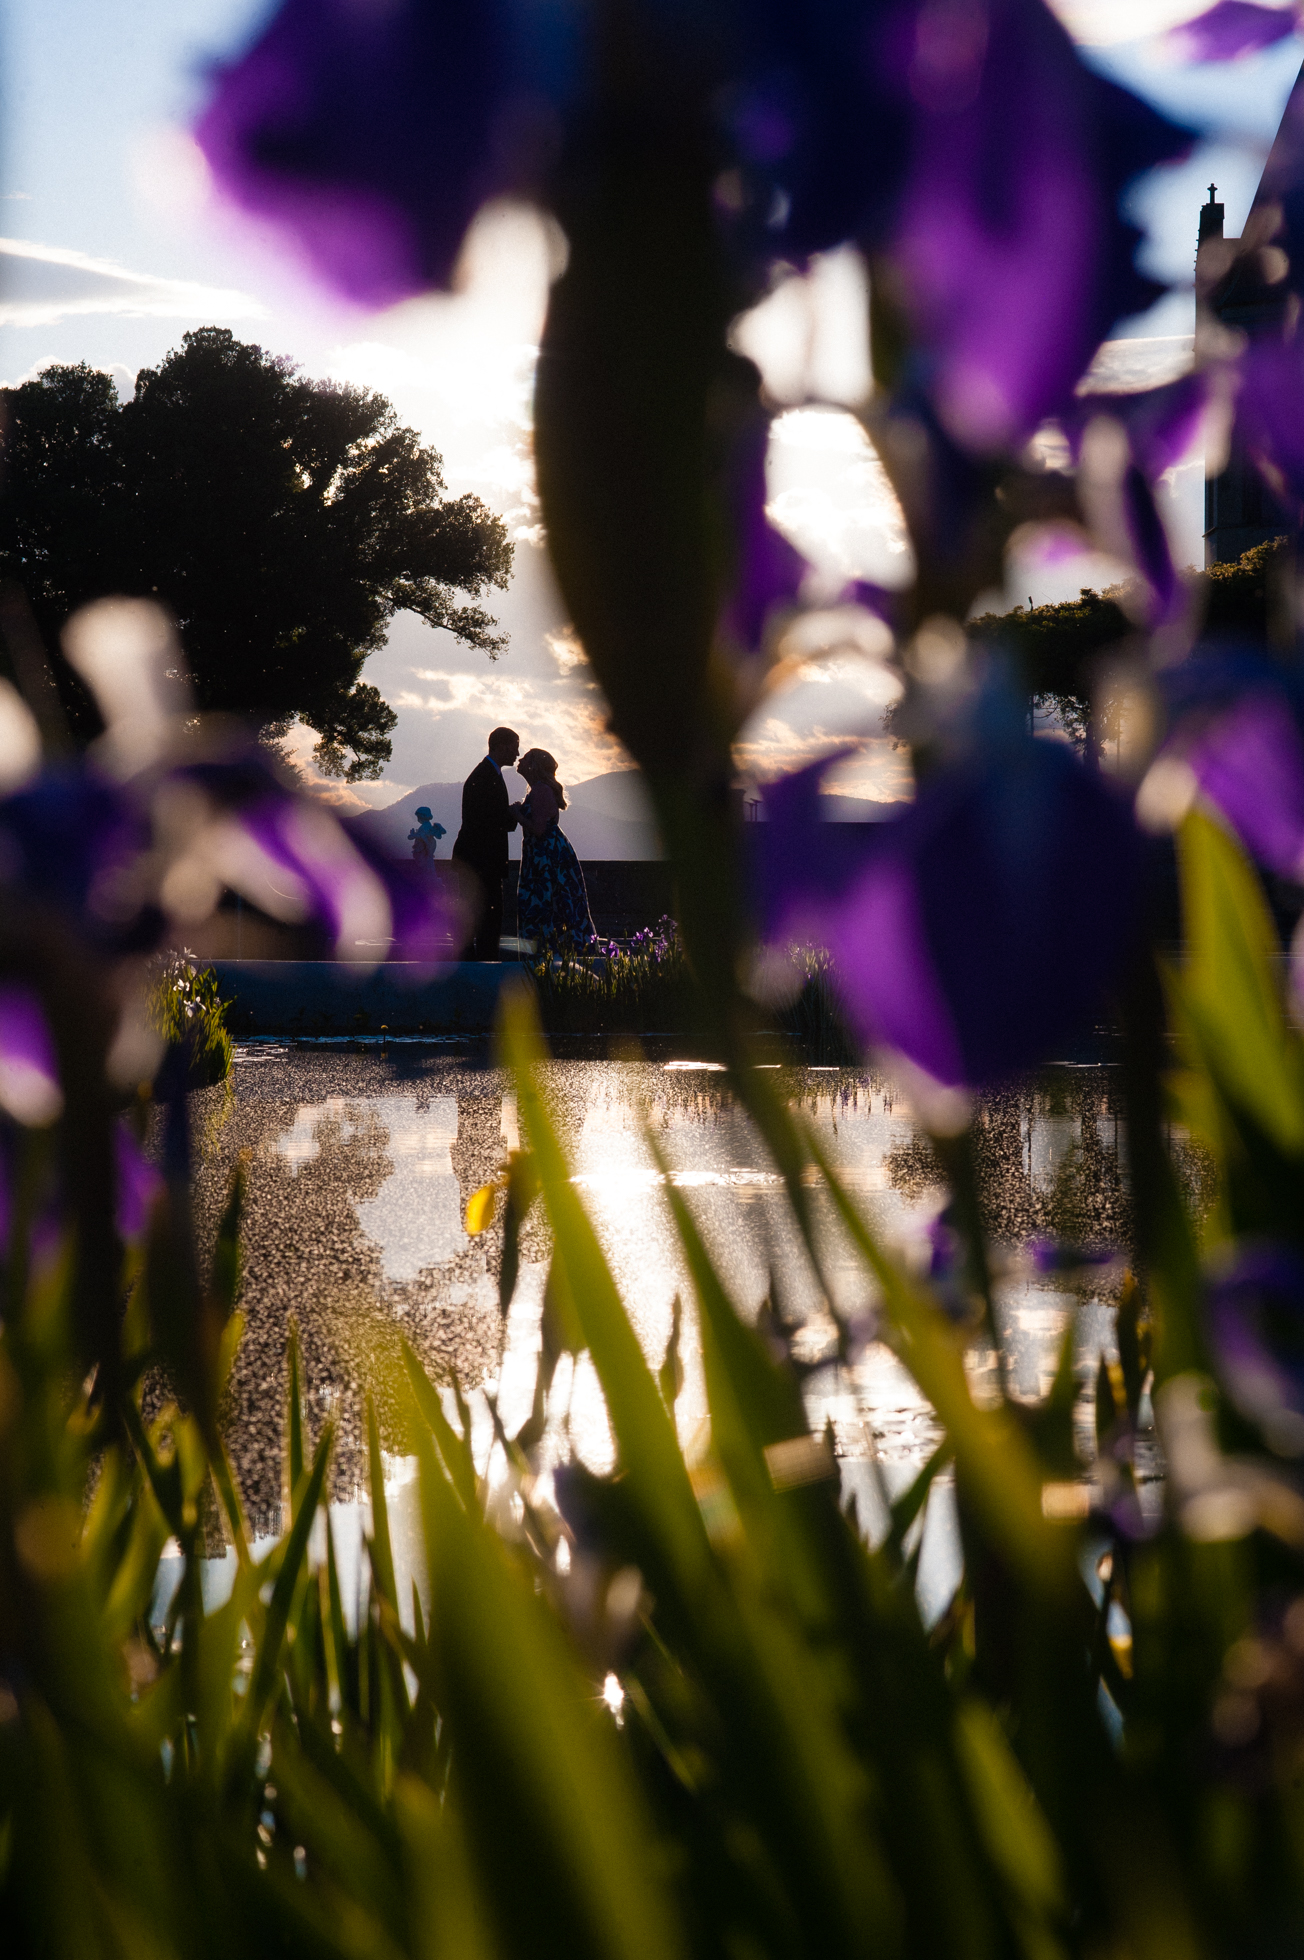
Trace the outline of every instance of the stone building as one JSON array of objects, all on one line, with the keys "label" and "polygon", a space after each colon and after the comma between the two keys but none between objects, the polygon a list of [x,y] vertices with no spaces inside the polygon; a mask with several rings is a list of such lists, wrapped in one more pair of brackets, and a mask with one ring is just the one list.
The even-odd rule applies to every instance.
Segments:
[{"label": "stone building", "polygon": [[[1292,295],[1290,285],[1279,273],[1280,254],[1262,249],[1244,249],[1247,239],[1224,239],[1224,205],[1216,199],[1216,185],[1209,185],[1209,200],[1201,207],[1197,256],[1197,290],[1221,325],[1255,338],[1281,332]],[[1236,433],[1224,469],[1217,477],[1205,477],[1205,564],[1235,562],[1247,550],[1293,529],[1293,519],[1283,511]],[[1262,207],[1257,196],[1250,223]]]}]

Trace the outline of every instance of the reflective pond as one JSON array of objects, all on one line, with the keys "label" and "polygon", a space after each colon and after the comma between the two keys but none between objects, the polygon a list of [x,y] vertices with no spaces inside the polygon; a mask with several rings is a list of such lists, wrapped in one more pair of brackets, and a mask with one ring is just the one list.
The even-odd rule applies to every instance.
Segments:
[{"label": "reflective pond", "polygon": [[[331,1491],[347,1564],[358,1571],[366,1477],[365,1394],[375,1394],[383,1434],[392,1445],[400,1333],[438,1379],[459,1384],[471,1407],[477,1459],[493,1483],[506,1464],[494,1441],[491,1396],[510,1435],[531,1412],[549,1248],[539,1205],[527,1221],[518,1281],[505,1318],[499,1308],[500,1225],[473,1239],[464,1229],[466,1203],[519,1141],[512,1081],[503,1071],[415,1046],[362,1054],[256,1042],[239,1049],[232,1095],[210,1090],[194,1100],[203,1147],[195,1192],[201,1239],[211,1237],[237,1157],[246,1152],[250,1172],[244,1255],[245,1332],[231,1387],[226,1426],[251,1522],[261,1538],[281,1525],[287,1328],[297,1317],[310,1428],[332,1412],[338,1422]],[[937,1441],[931,1412],[906,1372],[874,1334],[875,1291],[816,1179],[809,1192],[830,1300],[804,1251],[776,1172],[722,1072],[675,1057],[654,1061],[551,1061],[543,1077],[582,1194],[645,1352],[656,1369],[666,1353],[676,1294],[684,1301],[678,1427],[690,1454],[706,1410],[690,1287],[647,1136],[650,1128],[741,1314],[752,1320],[768,1300],[802,1372],[812,1427],[831,1425],[841,1478],[871,1536],[884,1527],[886,1501],[908,1483]],[[1053,1234],[1104,1255],[1127,1242],[1126,1145],[1112,1070],[1063,1067],[981,1105],[974,1134],[977,1182],[995,1253],[997,1315],[1007,1382],[1020,1398],[1046,1392],[1073,1311],[1085,1435],[1099,1356],[1112,1342],[1112,1303],[1122,1264],[1103,1255],[1068,1274],[1043,1275],[1030,1249]],[[917,1269],[933,1259],[945,1195],[934,1149],[894,1084],[869,1070],[777,1068],[773,1079],[811,1124],[873,1227]],[[596,1470],[611,1463],[611,1439],[591,1363],[563,1356],[552,1385],[539,1476],[573,1451]],[[926,1610],[941,1609],[958,1565],[952,1495],[943,1476],[928,1503],[919,1578]],[[386,1460],[400,1562],[419,1566],[405,1498],[412,1467],[398,1456]],[[979,1344],[968,1357],[976,1393],[993,1379],[998,1357]],[[840,1364],[831,1304],[857,1332],[850,1360]]]}]

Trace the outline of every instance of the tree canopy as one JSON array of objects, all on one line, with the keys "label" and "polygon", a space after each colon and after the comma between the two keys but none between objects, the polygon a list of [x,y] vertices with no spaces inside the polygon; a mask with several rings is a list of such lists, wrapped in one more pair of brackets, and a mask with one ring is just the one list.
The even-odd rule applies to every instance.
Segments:
[{"label": "tree canopy", "polygon": [[317,760],[326,771],[353,780],[378,776],[390,753],[395,714],[359,673],[398,610],[409,610],[495,658],[506,642],[477,598],[508,581],[514,552],[503,525],[474,495],[446,498],[441,460],[375,391],[300,377],[293,364],[212,326],[185,335],[181,349],[137,376],[134,398],[120,405],[112,378],[84,364],[55,366],[2,395],[4,471],[0,487],[0,576],[22,586],[49,649],[75,731],[94,730],[94,709],[57,651],[63,622],[83,602],[110,593],[157,596],[175,616],[201,707],[240,714],[281,732],[297,717],[318,733]]},{"label": "tree canopy", "polygon": [[[1121,588],[1098,593],[1084,588],[1077,599],[1059,604],[1017,609],[1004,615],[985,614],[970,622],[971,637],[1008,650],[1017,661],[1023,685],[1035,707],[1056,713],[1074,740],[1085,742],[1091,721],[1093,689],[1101,656],[1127,639],[1135,631],[1123,608]],[[1271,639],[1276,571],[1283,561],[1287,541],[1279,539],[1252,548],[1234,563],[1213,565],[1189,576],[1202,617],[1205,638]]]}]

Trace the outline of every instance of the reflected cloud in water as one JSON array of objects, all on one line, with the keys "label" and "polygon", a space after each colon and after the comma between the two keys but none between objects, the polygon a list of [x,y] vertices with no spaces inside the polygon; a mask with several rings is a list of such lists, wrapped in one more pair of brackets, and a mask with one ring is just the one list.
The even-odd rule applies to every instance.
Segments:
[{"label": "reflected cloud in water", "polygon": [[[364,1394],[376,1394],[383,1426],[397,1443],[395,1385],[401,1332],[436,1378],[457,1379],[470,1401],[477,1462],[501,1478],[489,1396],[512,1435],[532,1409],[549,1242],[539,1206],[526,1223],[518,1282],[505,1317],[499,1312],[500,1224],[474,1239],[463,1230],[466,1202],[519,1139],[509,1079],[498,1071],[411,1053],[400,1060],[292,1050],[238,1069],[235,1108],[201,1177],[201,1214],[212,1215],[237,1151],[253,1154],[245,1270],[248,1329],[232,1407],[232,1444],[255,1519],[273,1530],[279,1505],[287,1316],[298,1315],[311,1428],[333,1407],[340,1425],[332,1496],[347,1507],[365,1484]],[[874,1290],[817,1179],[809,1194],[828,1298],[799,1237],[774,1168],[722,1075],[643,1063],[551,1062],[544,1073],[577,1182],[650,1365],[662,1365],[676,1300],[693,1296],[645,1129],[649,1126],[743,1317],[753,1320],[766,1300],[790,1330],[813,1429],[831,1425],[844,1485],[872,1536],[886,1527],[886,1504],[916,1473],[939,1439],[934,1417],[905,1370],[873,1334]],[[1032,1401],[1047,1392],[1068,1323],[1075,1318],[1084,1436],[1099,1355],[1113,1346],[1111,1299],[1119,1265],[1041,1275],[1025,1254],[1039,1235],[1121,1247],[1129,1229],[1125,1143],[1108,1070],[1062,1073],[982,1103],[974,1131],[976,1176],[997,1255],[996,1305],[1006,1379],[1015,1396]],[[946,1186],[932,1145],[891,1083],[867,1071],[781,1071],[778,1080],[806,1117],[876,1230],[918,1271],[933,1257]],[[586,1355],[557,1367],[537,1462],[542,1477],[573,1451],[597,1471],[612,1464],[611,1436],[592,1364]],[[939,1611],[957,1567],[952,1491],[942,1476],[926,1509],[922,1588]],[[696,1320],[689,1308],[680,1331],[684,1384],[675,1412],[690,1451],[707,1413]],[[841,1362],[832,1307],[863,1335]],[[998,1366],[992,1350],[969,1354],[976,1391]],[[410,1468],[396,1457],[389,1466],[398,1503]]]}]

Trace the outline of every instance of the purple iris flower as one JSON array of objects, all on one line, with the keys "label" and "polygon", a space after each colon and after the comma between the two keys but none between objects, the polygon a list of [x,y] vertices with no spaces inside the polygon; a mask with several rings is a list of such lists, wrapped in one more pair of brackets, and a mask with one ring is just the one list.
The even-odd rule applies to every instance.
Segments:
[{"label": "purple iris flower", "polygon": [[38,996],[32,988],[20,982],[0,983],[0,1105],[23,1124],[44,1127],[60,1114],[63,1104],[53,1039]]},{"label": "purple iris flower", "polygon": [[345,819],[340,827],[369,871],[383,885],[390,911],[390,960],[429,964],[450,958],[468,939],[473,922],[454,884],[433,883],[427,871],[409,859],[397,859],[379,848],[357,819]]},{"label": "purple iris flower", "polygon": [[157,943],[163,927],[162,914],[129,890],[131,866],[150,847],[149,821],[130,796],[86,770],[63,768],[48,770],[28,786],[0,802],[0,887],[9,886],[41,905],[54,905],[72,916],[95,943],[118,952],[147,950]]},{"label": "purple iris flower", "polygon": [[1234,1403],[1245,1416],[1262,1424],[1270,1440],[1293,1431],[1295,1442],[1304,1431],[1304,1258],[1297,1247],[1279,1241],[1243,1243],[1224,1270],[1209,1281],[1206,1294],[1207,1323],[1217,1365]]},{"label": "purple iris flower", "polygon": [[457,8],[423,0],[286,0],[254,45],[222,73],[197,135],[219,182],[240,205],[286,224],[336,287],[373,305],[448,282],[465,229],[484,200],[511,191],[545,195],[556,156],[592,158],[697,120],[713,127],[721,158],[716,197],[722,223],[756,267],[856,240],[895,259],[907,310],[924,346],[924,383],[959,441],[984,450],[1016,444],[1065,401],[1115,319],[1142,309],[1159,291],[1131,265],[1139,233],[1117,213],[1120,194],[1137,175],[1184,150],[1188,136],[1085,66],[1044,0],[911,0],[883,8],[858,0],[752,0],[744,7],[637,4],[631,33],[661,55],[623,73],[619,96],[600,99],[583,10],[569,1],[487,0]]},{"label": "purple iris flower", "polygon": [[1187,763],[1204,798],[1213,804],[1255,858],[1277,874],[1298,880],[1304,872],[1304,697],[1295,676],[1263,654],[1195,655],[1164,678],[1174,728],[1165,752]]},{"label": "purple iris flower", "polygon": [[1204,795],[1215,804],[1253,856],[1276,873],[1297,880],[1304,874],[1304,747],[1299,726],[1281,693],[1266,690],[1248,694],[1210,722],[1185,756]]},{"label": "purple iris flower", "polygon": [[1099,1005],[1131,941],[1140,887],[1141,845],[1128,809],[1097,774],[1079,763],[1065,744],[1023,737],[996,743],[987,755],[935,770],[904,817],[840,838],[857,827],[823,825],[817,815],[819,764],[766,792],[768,824],[757,830],[755,868],[763,930],[769,939],[813,936],[829,947],[849,1021],[866,1042],[895,1049],[944,1085],[979,1087],[1004,1080],[1050,1055],[1076,1033]]},{"label": "purple iris flower", "polygon": [[447,285],[466,229],[480,206],[492,196],[528,189],[556,140],[555,100],[566,94],[574,64],[574,10],[562,0],[531,6],[516,0],[465,0],[461,5],[425,0],[286,0],[251,47],[222,71],[196,135],[220,185],[241,207],[290,229],[324,276],[350,299],[379,306],[427,288]]},{"label": "purple iris flower", "polygon": [[1166,532],[1150,484],[1137,465],[1130,465],[1121,484],[1120,506],[1122,519],[1135,562],[1153,596],[1155,615],[1153,625],[1163,625],[1184,609],[1185,595],[1172,559]]},{"label": "purple iris flower", "polygon": [[1225,61],[1272,46],[1296,30],[1298,23],[1294,9],[1260,6],[1249,0],[1219,0],[1206,12],[1170,31],[1166,38],[1168,46],[1183,60],[1200,63]]},{"label": "purple iris flower", "polygon": [[1144,308],[1160,291],[1132,265],[1139,232],[1118,214],[1119,199],[1129,183],[1148,168],[1181,152],[1190,139],[1127,94],[1087,71],[1062,26],[1040,0],[930,0],[917,11],[907,84],[915,103],[911,161],[891,244],[909,309],[931,365],[927,383],[947,428],[967,447],[988,450],[1016,444],[1064,404],[1115,320]]},{"label": "purple iris flower", "polygon": [[115,1149],[117,1180],[117,1229],[124,1242],[138,1241],[147,1230],[155,1196],[162,1186],[162,1179],[157,1167],[146,1157],[125,1123],[119,1123],[115,1135]]},{"label": "purple iris flower", "polygon": [[[396,958],[427,962],[449,957],[451,947],[462,942],[465,921],[452,887],[430,878],[409,861],[390,857],[373,846],[357,823],[340,823],[323,805],[287,790],[253,748],[223,759],[185,767],[177,776],[204,790],[217,824],[211,862],[222,880],[237,886],[255,903],[282,917],[316,922],[327,930],[337,952],[346,957]],[[202,859],[209,848],[201,832],[196,849]]]},{"label": "purple iris flower", "polygon": [[1077,446],[1084,428],[1098,415],[1106,415],[1121,425],[1127,437],[1131,458],[1151,482],[1187,457],[1198,433],[1209,400],[1209,378],[1206,372],[1192,372],[1162,386],[1133,393],[1087,393],[1076,398],[1073,408],[1065,418],[1066,429]]}]

